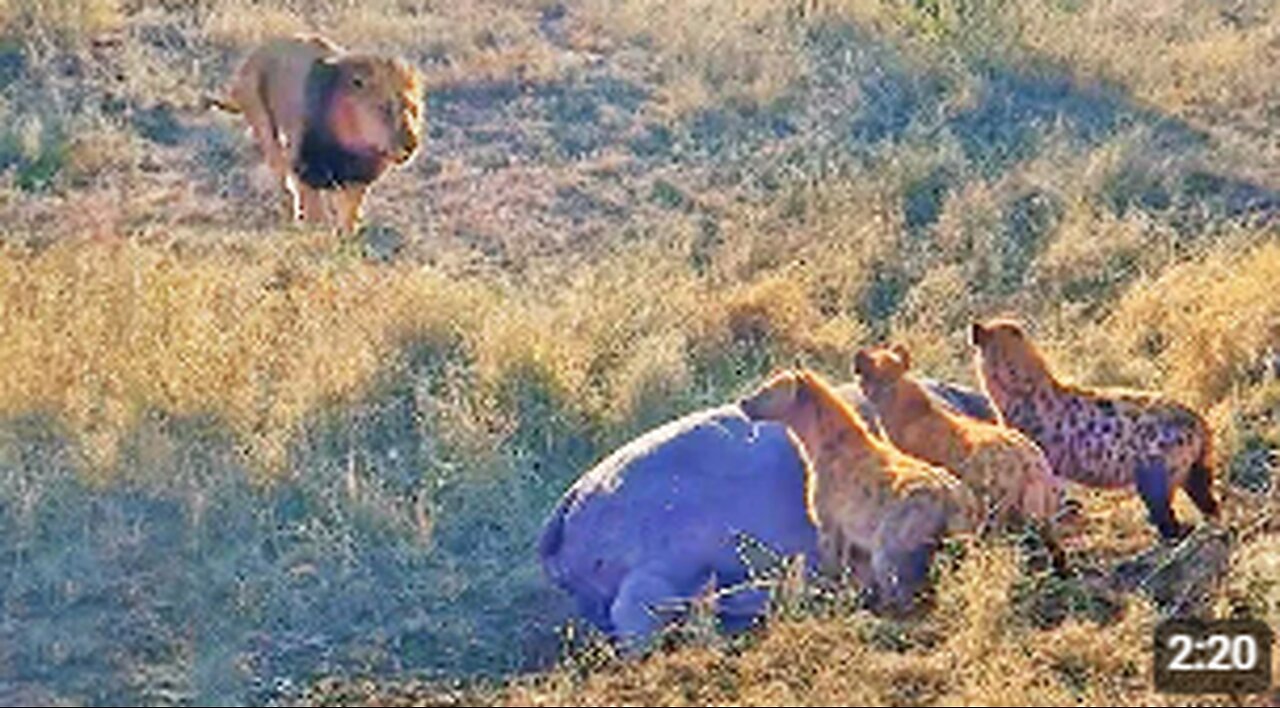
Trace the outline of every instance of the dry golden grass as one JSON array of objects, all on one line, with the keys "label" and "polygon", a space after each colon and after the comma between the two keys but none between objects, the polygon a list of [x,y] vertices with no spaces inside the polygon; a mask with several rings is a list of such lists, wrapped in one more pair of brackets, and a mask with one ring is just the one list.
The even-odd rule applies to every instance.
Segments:
[{"label": "dry golden grass", "polygon": [[798,14],[801,3],[752,0],[582,0],[581,5],[596,32],[619,42],[638,42],[657,51],[660,60],[661,82],[668,109],[677,114],[725,99],[764,103],[793,83],[802,68],[801,43],[806,23]]},{"label": "dry golden grass", "polygon": [[34,42],[80,42],[118,28],[125,19],[121,0],[0,0],[0,36],[20,34]]},{"label": "dry golden grass", "polygon": [[429,57],[432,62],[425,67],[429,84],[507,80],[536,80],[552,78],[563,68],[561,59],[538,31],[539,11],[549,3],[536,0],[424,3],[405,3],[392,0],[304,3],[276,0],[265,3],[242,0],[218,0],[210,4],[203,21],[202,33],[213,39],[244,48],[275,35],[319,31],[344,45],[367,50],[409,51]]},{"label": "dry golden grass", "polygon": [[1114,0],[1088,0],[1079,3],[1031,2],[1010,4],[1022,28],[1022,38],[1030,48],[1062,61],[1080,75],[1117,81],[1146,101],[1179,115],[1205,108],[1230,110],[1261,105],[1274,98],[1275,76],[1280,69],[1280,53],[1276,49],[1276,40],[1280,35],[1280,8],[1268,0],[1223,3],[1189,0],[1137,4]]},{"label": "dry golden grass", "polygon": [[1269,368],[1280,339],[1280,296],[1275,287],[1280,278],[1280,246],[1268,244],[1241,252],[1219,252],[1202,260],[1178,265],[1136,284],[1120,302],[1110,327],[1123,338],[1123,349],[1152,358],[1165,390],[1179,392],[1198,407],[1209,407],[1222,401],[1248,383],[1252,373]]},{"label": "dry golden grass", "polygon": [[[1114,80],[1146,106],[1248,134],[1274,96],[1279,15],[1273,3],[1164,0],[1155,3],[824,0],[566,0],[563,18],[551,0],[457,2],[217,0],[197,4],[0,0],[0,37],[30,39],[42,56],[103,54],[102,75],[124,68],[121,79],[50,78],[48,102],[14,124],[19,158],[37,164],[51,125],[68,134],[60,179],[45,191],[2,185],[3,243],[43,243],[44,250],[0,249],[0,419],[46,412],[66,426],[91,476],[131,475],[116,458],[148,412],[212,417],[229,430],[245,462],[267,480],[281,475],[310,420],[364,399],[422,341],[446,360],[420,413],[432,415],[431,439],[468,480],[510,474],[518,502],[482,500],[440,523],[487,525],[491,511],[540,509],[558,476],[526,482],[519,437],[589,437],[591,454],[678,413],[728,399],[769,367],[801,361],[843,379],[853,349],[885,337],[907,342],[920,368],[938,377],[973,382],[966,329],[973,318],[1010,310],[1029,320],[1058,371],[1083,383],[1157,388],[1211,413],[1223,475],[1249,439],[1280,444],[1275,350],[1280,344],[1280,251],[1273,228],[1208,229],[1191,237],[1157,215],[1107,206],[1107,186],[1151,137],[1121,131],[1089,147],[1050,131],[1039,154],[993,176],[974,176],[956,142],[905,138],[866,168],[835,177],[803,175],[762,199],[718,190],[699,168],[664,163],[653,175],[616,144],[587,164],[550,151],[554,161],[491,169],[442,153],[439,174],[401,170],[373,197],[373,213],[420,242],[384,264],[341,253],[332,238],[308,231],[238,232],[242,224],[280,223],[265,190],[231,186],[205,175],[227,146],[201,133],[211,144],[162,146],[117,117],[58,113],[110,89],[125,95],[139,114],[153,105],[191,105],[222,78],[213,71],[268,34],[319,30],[352,47],[401,52],[422,64],[436,85],[554,80],[602,58],[660,98],[643,104],[644,118],[671,125],[698,108],[769,103],[812,70],[808,32],[847,21],[901,51],[904,64],[954,81],[938,110],[947,114],[977,105],[975,58],[1060,60],[1082,84]],[[737,642],[711,635],[637,662],[575,656],[558,669],[465,695],[476,701],[510,704],[905,704],[1164,704],[1170,699],[1151,693],[1146,648],[1156,611],[1140,596],[1129,597],[1119,620],[1100,624],[1075,611],[1062,624],[1041,630],[1020,602],[1027,577],[1010,548],[977,547],[942,578],[936,610],[915,622],[894,622],[851,611],[786,612],[759,635]],[[1149,548],[1155,539],[1139,501],[1128,493],[1081,493],[1091,524],[1067,545],[1081,561],[1102,566]],[[521,240],[557,206],[557,191],[633,170],[608,193],[630,209],[595,242],[575,232]],[[1243,604],[1280,621],[1274,527],[1238,545],[1218,610]],[[935,223],[910,234],[902,209],[907,186],[941,168],[957,171]],[[1011,253],[1006,230],[1012,203],[1034,192],[1061,209],[1055,222]],[[1226,522],[1237,530],[1280,508],[1272,491],[1228,494]],[[1265,132],[1244,139],[1240,168],[1274,187]],[[659,173],[682,190],[680,209],[641,204]],[[369,684],[357,698],[386,704],[440,694]],[[448,555],[430,581],[449,592],[483,580],[459,575]],[[528,545],[515,531],[483,560],[506,572],[506,549]],[[461,241],[464,232],[484,232],[501,253],[493,259]],[[522,557],[514,590],[528,591],[537,568]],[[87,41],[123,30],[129,39],[111,50]],[[425,519],[429,493],[404,504]],[[189,54],[156,48],[190,41]],[[457,612],[483,613],[483,597]],[[191,173],[209,178],[198,194]]]},{"label": "dry golden grass", "polygon": [[[677,254],[689,246],[679,237],[602,259],[512,279],[491,273],[458,277],[406,263],[387,265],[332,257],[332,240],[309,233],[238,237],[195,249],[105,238],[66,241],[34,254],[12,249],[0,256],[5,286],[0,304],[0,355],[8,363],[0,379],[0,411],[52,410],[88,443],[89,456],[99,467],[110,467],[116,442],[147,409],[214,414],[231,425],[256,463],[277,468],[298,423],[325,405],[360,392],[388,368],[399,346],[416,338],[454,337],[462,341],[481,386],[495,386],[524,366],[546,373],[561,397],[592,418],[620,422],[693,384],[693,369],[745,347],[758,347],[780,365],[800,358],[843,377],[849,352],[877,336],[848,307],[866,294],[867,274],[891,243],[894,217],[875,218],[875,200],[849,210],[849,193],[837,188],[825,197],[843,209],[813,208],[803,225],[749,209],[725,235],[708,274],[696,275]],[[1268,292],[1280,255],[1268,246],[1244,256],[1218,255],[1131,288],[1112,319],[1100,325],[1089,312],[1057,309],[1054,286],[1000,298],[974,290],[964,259],[930,268],[908,294],[885,336],[905,341],[934,375],[972,380],[964,331],[974,317],[1012,308],[1037,324],[1037,333],[1069,377],[1099,382],[1155,385],[1206,409],[1222,401],[1232,385],[1274,345],[1278,305]],[[1152,257],[1150,225],[1141,219],[1122,220],[1084,206],[1072,208],[1034,271],[1049,284],[1091,271],[1115,249],[1140,250],[1157,265],[1175,256]],[[1169,343],[1154,361],[1143,353],[1156,340]],[[718,393],[710,389],[688,400],[711,401]]]},{"label": "dry golden grass", "polygon": [[[605,264],[513,288],[485,275],[458,280],[413,264],[387,265],[333,257],[334,241],[311,232],[190,249],[113,238],[65,241],[33,254],[12,248],[0,255],[0,356],[7,363],[0,378],[0,415],[47,410],[79,436],[90,462],[99,470],[111,469],[118,442],[147,410],[214,415],[230,426],[245,447],[246,458],[266,471],[280,468],[300,420],[362,391],[391,366],[398,348],[415,340],[459,340],[470,358],[478,388],[473,394],[482,418],[502,417],[492,393],[507,377],[525,369],[546,373],[553,389],[579,411],[617,422],[635,416],[638,407],[689,382],[690,349],[711,360],[743,338],[784,355],[834,361],[859,337],[852,320],[824,318],[806,292],[805,279],[770,276],[724,290],[706,288],[679,263],[662,259],[660,249],[642,249]],[[653,297],[654,282],[662,282],[662,297]]]},{"label": "dry golden grass", "polygon": [[230,424],[257,461],[269,467],[280,464],[294,424],[321,404],[355,392],[381,368],[398,335],[446,326],[460,312],[476,311],[467,294],[430,272],[325,263],[304,253],[294,258],[263,247],[191,257],[133,242],[87,241],[62,243],[34,255],[7,252],[0,259],[3,286],[0,350],[7,364],[0,382],[0,411],[12,415],[33,409],[58,413],[82,437],[91,461],[99,468],[110,467],[119,438],[149,407],[181,413],[212,413]]},{"label": "dry golden grass", "polygon": [[[1029,606],[1019,599],[1031,591],[1015,551],[1003,543],[969,547],[961,561],[941,572],[935,607],[924,617],[907,620],[884,619],[846,608],[774,618],[766,629],[747,639],[729,642],[709,634],[654,652],[643,661],[616,659],[609,653],[579,656],[553,672],[514,680],[504,686],[477,687],[451,692],[430,684],[349,681],[319,685],[309,699],[321,705],[420,705],[424,703],[480,705],[974,705],[1183,705],[1186,697],[1157,693],[1152,687],[1149,641],[1159,616],[1144,598],[1119,599],[1116,618],[1103,622],[1090,618],[1084,606],[1069,612],[1065,620],[1048,628],[1037,627]],[[1280,599],[1276,582],[1267,580],[1271,540],[1264,538],[1239,550],[1233,560],[1239,585],[1263,582],[1271,602]],[[1196,696],[1196,705],[1236,705],[1239,698]],[[1252,696],[1242,704],[1266,705],[1266,697]],[[1280,615],[1279,607],[1263,614],[1273,619]],[[1110,517],[1129,518],[1129,509]]]}]

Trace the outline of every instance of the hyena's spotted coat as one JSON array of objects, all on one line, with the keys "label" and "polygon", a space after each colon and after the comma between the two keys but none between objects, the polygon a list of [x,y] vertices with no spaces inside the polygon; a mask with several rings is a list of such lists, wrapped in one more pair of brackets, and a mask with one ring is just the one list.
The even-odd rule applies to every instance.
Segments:
[{"label": "hyena's spotted coat", "polygon": [[793,430],[811,463],[807,493],[811,513],[817,523],[819,554],[825,569],[850,568],[864,585],[873,589],[881,605],[896,610],[910,610],[915,593],[925,585],[933,552],[945,534],[975,531],[981,515],[980,505],[971,490],[951,473],[898,450],[892,443],[871,434],[860,417],[825,381],[811,371],[781,371],[739,404],[749,419],[779,421]]},{"label": "hyena's spotted coat", "polygon": [[1081,387],[1060,382],[1051,373],[1044,358],[1018,323],[1003,318],[973,325],[972,335],[979,377],[1005,423],[1025,433],[1040,445],[1056,474],[1085,485],[1108,488],[1134,485],[1146,504],[1152,521],[1166,539],[1182,536],[1187,529],[1175,519],[1171,505],[1173,492],[1181,486],[1204,515],[1216,518],[1220,507],[1212,492],[1211,433],[1202,417],[1183,405],[1152,394]]}]

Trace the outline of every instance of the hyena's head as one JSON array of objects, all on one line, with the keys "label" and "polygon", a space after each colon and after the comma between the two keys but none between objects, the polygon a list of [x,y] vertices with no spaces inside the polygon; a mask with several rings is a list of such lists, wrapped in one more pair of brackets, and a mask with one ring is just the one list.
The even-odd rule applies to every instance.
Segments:
[{"label": "hyena's head", "polygon": [[1043,355],[1032,341],[1020,323],[1009,318],[997,318],[972,324],[971,342],[975,349],[975,360],[979,375],[992,396],[1003,397],[1028,395],[1052,379]]},{"label": "hyena's head", "polygon": [[878,405],[892,399],[903,376],[910,370],[911,362],[909,351],[900,343],[888,347],[880,346],[863,348],[855,354],[852,365],[852,369],[865,395]]}]

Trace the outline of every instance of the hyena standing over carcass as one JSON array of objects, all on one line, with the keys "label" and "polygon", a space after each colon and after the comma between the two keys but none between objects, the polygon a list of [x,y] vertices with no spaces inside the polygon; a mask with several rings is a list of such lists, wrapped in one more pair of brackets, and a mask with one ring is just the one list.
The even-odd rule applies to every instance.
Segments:
[{"label": "hyena standing over carcass", "polygon": [[1023,432],[1040,445],[1056,474],[1084,485],[1107,488],[1134,485],[1147,507],[1151,521],[1165,539],[1182,537],[1188,529],[1175,518],[1171,504],[1174,491],[1181,487],[1205,516],[1216,519],[1220,507],[1212,492],[1213,474],[1211,465],[1212,433],[1201,416],[1185,406],[1150,393],[1088,388],[1060,382],[1020,324],[1007,318],[973,324],[971,335],[979,375],[985,390],[998,408],[1005,423]]}]

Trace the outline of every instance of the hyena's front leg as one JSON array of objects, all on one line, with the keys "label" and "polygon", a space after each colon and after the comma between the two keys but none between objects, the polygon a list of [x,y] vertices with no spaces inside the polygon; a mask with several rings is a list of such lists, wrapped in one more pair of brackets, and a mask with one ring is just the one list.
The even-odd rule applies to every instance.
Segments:
[{"label": "hyena's front leg", "polygon": [[940,544],[947,521],[942,505],[923,495],[905,500],[882,519],[876,531],[872,556],[872,569],[874,574],[877,598],[884,608],[899,612],[908,612],[914,607],[917,593],[926,587],[933,556]]},{"label": "hyena's front leg", "polygon": [[914,546],[903,548],[885,547],[877,548],[872,554],[872,563],[875,576],[875,596],[880,607],[894,612],[909,613],[915,605],[917,594],[927,586],[929,571],[937,545],[935,541],[925,541]]},{"label": "hyena's front leg", "polygon": [[828,530],[820,530],[818,539],[819,569],[822,575],[833,578],[837,578],[844,572],[846,559],[842,535],[836,531]]}]

